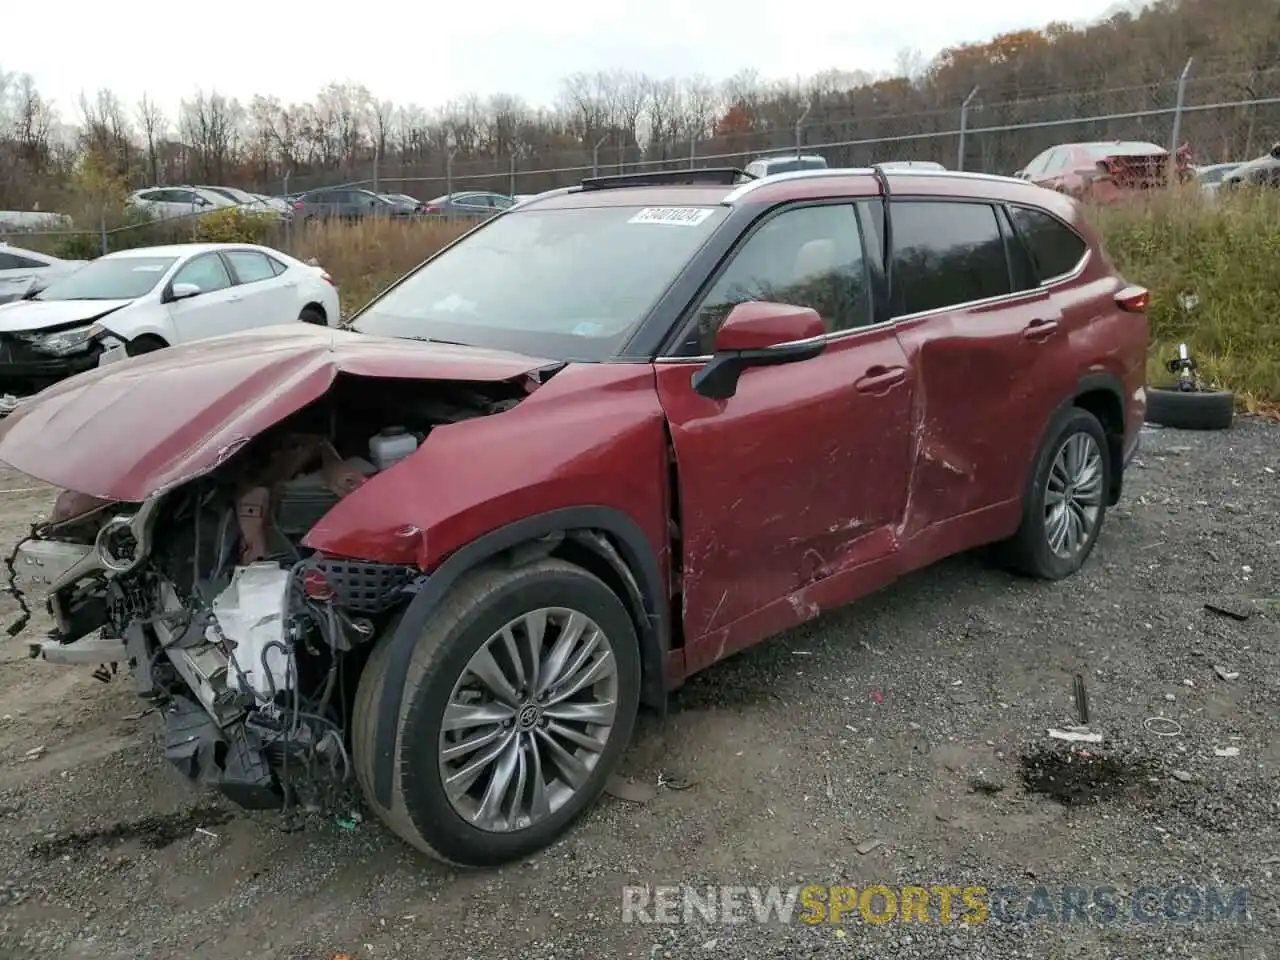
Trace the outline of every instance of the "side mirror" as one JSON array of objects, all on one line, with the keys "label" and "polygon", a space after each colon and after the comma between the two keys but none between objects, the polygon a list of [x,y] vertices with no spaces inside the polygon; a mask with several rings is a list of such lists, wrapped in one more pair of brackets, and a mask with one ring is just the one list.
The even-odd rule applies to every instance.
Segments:
[{"label": "side mirror", "polygon": [[775,365],[802,361],[821,355],[826,345],[821,338],[827,331],[819,314],[811,308],[768,302],[746,302],[734,306],[716,332],[715,353],[709,362],[692,377],[694,391],[708,399],[723,400],[734,396],[741,373],[750,367]]},{"label": "side mirror", "polygon": [[170,301],[178,301],[191,298],[199,295],[202,291],[198,285],[191,283],[177,283],[172,286],[170,296]]}]

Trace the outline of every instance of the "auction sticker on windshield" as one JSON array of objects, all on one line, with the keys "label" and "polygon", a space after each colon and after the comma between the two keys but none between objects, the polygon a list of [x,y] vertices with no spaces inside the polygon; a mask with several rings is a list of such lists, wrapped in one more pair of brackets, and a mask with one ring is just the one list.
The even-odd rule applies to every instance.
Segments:
[{"label": "auction sticker on windshield", "polygon": [[627,222],[634,223],[647,223],[668,224],[686,226],[698,226],[713,214],[714,210],[707,208],[656,207],[642,209]]}]

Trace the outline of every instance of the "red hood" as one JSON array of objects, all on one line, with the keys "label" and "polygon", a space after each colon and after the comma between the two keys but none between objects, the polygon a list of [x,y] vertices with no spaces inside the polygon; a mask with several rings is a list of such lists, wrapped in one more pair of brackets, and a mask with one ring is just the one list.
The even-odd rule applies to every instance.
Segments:
[{"label": "red hood", "polygon": [[25,474],[66,489],[110,500],[140,501],[212,469],[268,427],[324,395],[339,373],[368,377],[490,382],[515,379],[552,362],[502,352],[378,337],[302,324],[292,324],[166,349],[125,362],[108,365],[59,383],[23,404],[0,425],[0,460]]}]

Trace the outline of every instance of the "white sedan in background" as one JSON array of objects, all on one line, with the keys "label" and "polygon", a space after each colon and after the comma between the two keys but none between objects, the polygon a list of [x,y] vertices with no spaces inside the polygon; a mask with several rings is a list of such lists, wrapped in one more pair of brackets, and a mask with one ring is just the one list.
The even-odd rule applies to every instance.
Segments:
[{"label": "white sedan in background", "polygon": [[324,270],[270,248],[241,244],[190,244],[133,249],[104,255],[25,300],[0,305],[0,415],[10,412],[17,398],[28,396],[64,378],[114,360],[178,344],[294,321],[337,327],[341,319],[337,286]]},{"label": "white sedan in background", "polygon": [[82,260],[64,260],[45,254],[12,246],[0,241],[0,304],[20,299],[29,292],[47,285],[57,279],[75,272],[87,262]]},{"label": "white sedan in background", "polygon": [[130,205],[145,211],[154,219],[162,220],[183,217],[212,212],[216,210],[238,206],[237,202],[215,191],[199,187],[159,187],[135,191],[129,198]]}]

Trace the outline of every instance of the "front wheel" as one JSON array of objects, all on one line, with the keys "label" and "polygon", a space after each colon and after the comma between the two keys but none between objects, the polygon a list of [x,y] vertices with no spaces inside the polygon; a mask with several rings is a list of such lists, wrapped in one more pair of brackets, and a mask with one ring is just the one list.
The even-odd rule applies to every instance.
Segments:
[{"label": "front wheel", "polygon": [[552,843],[599,796],[629,742],[639,702],[640,662],[636,632],[626,608],[610,588],[587,571],[556,559],[517,569],[480,570],[464,577],[435,612],[419,638],[407,674],[393,757],[396,770],[390,808],[380,807],[373,792],[378,703],[389,674],[391,633],[380,639],[360,679],[353,716],[353,752],[357,775],[367,801],[391,830],[415,847],[439,859],[467,866],[493,866],[526,856]]},{"label": "front wheel", "polygon": [[1094,413],[1074,406],[1060,413],[1050,426],[1023,499],[1023,516],[1017,533],[997,548],[1002,560],[1019,573],[1057,581],[1078,572],[1094,548],[1104,523],[1113,470],[1105,431]]}]

